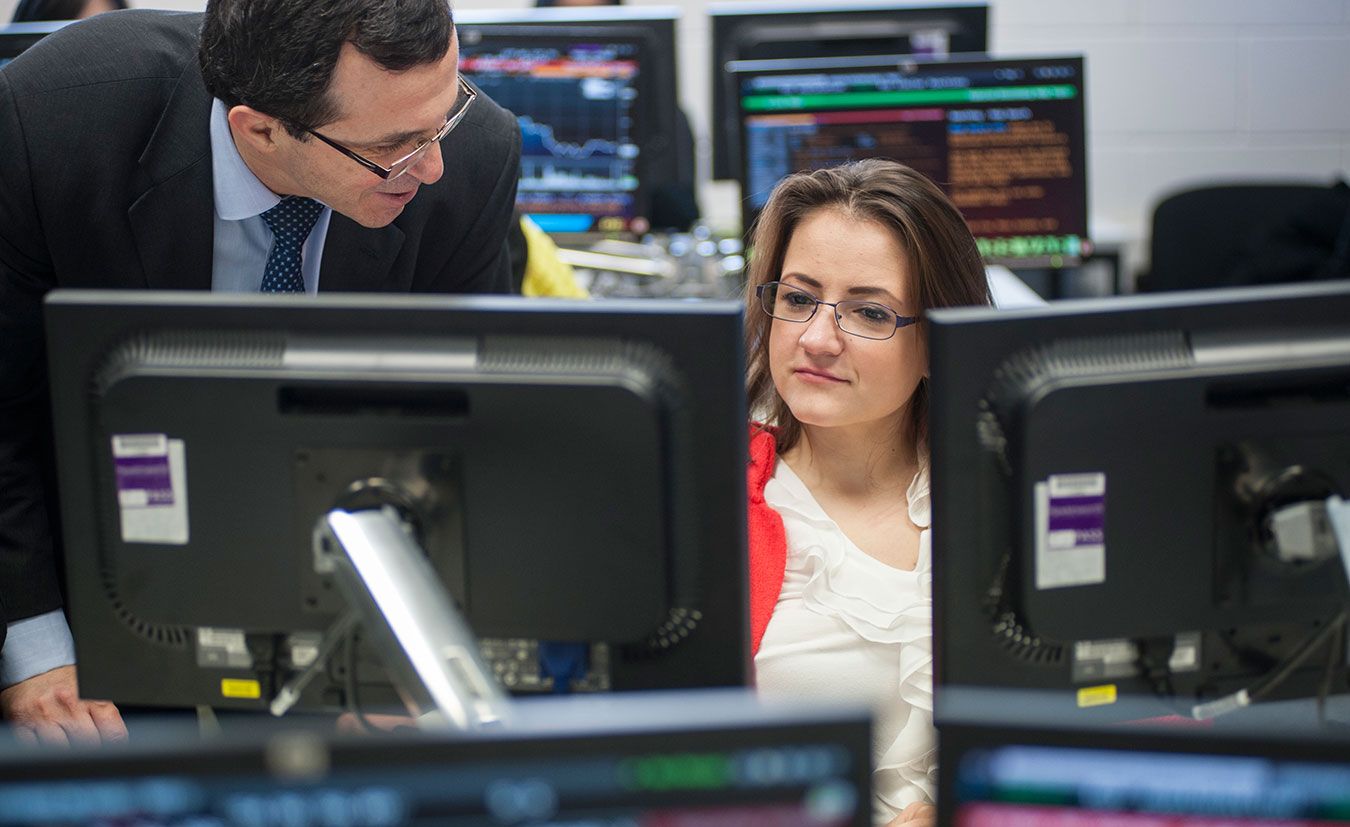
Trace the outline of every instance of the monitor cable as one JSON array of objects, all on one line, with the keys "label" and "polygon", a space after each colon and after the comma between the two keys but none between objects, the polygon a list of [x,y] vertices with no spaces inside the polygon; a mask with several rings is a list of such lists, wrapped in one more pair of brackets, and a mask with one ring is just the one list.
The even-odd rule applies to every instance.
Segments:
[{"label": "monitor cable", "polygon": [[1173,682],[1173,672],[1171,666],[1171,660],[1176,648],[1176,637],[1152,637],[1135,641],[1138,652],[1136,663],[1140,674],[1144,680],[1148,681],[1157,695],[1166,700],[1174,699],[1176,689]]},{"label": "monitor cable", "polygon": [[378,731],[378,727],[367,717],[361,706],[358,687],[359,683],[357,672],[358,664],[357,650],[358,646],[358,627],[354,626],[347,631],[344,643],[344,700],[347,711],[354,719],[361,731],[368,733]]},{"label": "monitor cable", "polygon": [[1319,686],[1316,698],[1317,718],[1320,725],[1325,726],[1330,725],[1326,716],[1326,704],[1334,683],[1340,654],[1346,652],[1346,639],[1347,615],[1343,613],[1341,617],[1341,622],[1335,625],[1337,630],[1329,642],[1327,650],[1327,660]]},{"label": "monitor cable", "polygon": [[1325,644],[1333,643],[1328,666],[1322,677],[1329,693],[1331,681],[1326,679],[1329,673],[1334,681],[1335,666],[1340,654],[1333,644],[1341,639],[1341,632],[1350,616],[1350,610],[1344,610],[1328,624],[1308,637],[1286,660],[1250,686],[1212,701],[1192,706],[1191,716],[1198,720],[1208,720],[1240,709],[1265,698],[1286,680],[1316,651]]},{"label": "monitor cable", "polygon": [[[326,632],[312,661],[297,675],[284,684],[269,705],[269,712],[276,717],[282,716],[298,702],[305,687],[322,671],[326,668],[329,660],[337,646],[347,640],[359,622],[359,615],[354,611],[348,610],[342,614]],[[274,668],[277,674],[281,674],[281,666],[274,657]],[[279,652],[281,647],[276,647],[275,651]]]}]

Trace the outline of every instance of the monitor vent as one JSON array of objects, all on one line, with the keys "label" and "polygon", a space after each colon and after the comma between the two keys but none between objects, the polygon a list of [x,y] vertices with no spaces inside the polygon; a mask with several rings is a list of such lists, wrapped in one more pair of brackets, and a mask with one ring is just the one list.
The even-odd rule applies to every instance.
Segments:
[{"label": "monitor vent", "polygon": [[118,619],[138,636],[154,644],[177,649],[186,649],[190,640],[188,628],[150,623],[139,618],[121,601],[111,580],[105,576],[104,582],[105,592]]},{"label": "monitor vent", "polygon": [[264,332],[252,333],[225,333],[167,330],[141,334],[124,341],[112,350],[94,375],[95,392],[101,394],[132,372],[166,368],[192,368],[209,369],[218,367],[267,369],[283,366],[286,342],[282,335]]},{"label": "monitor vent", "polygon": [[1065,662],[1066,649],[1063,644],[1038,636],[1025,625],[1011,601],[1011,555],[1005,553],[1001,559],[999,571],[984,597],[983,607],[989,619],[992,636],[999,647],[1019,661],[1038,666],[1056,666]]},{"label": "monitor vent", "polygon": [[626,374],[655,378],[668,378],[673,372],[669,360],[658,348],[647,343],[615,339],[559,339],[486,336],[483,341],[478,364],[483,371],[516,374],[540,372],[565,375],[595,375],[612,376]]},{"label": "monitor vent", "polygon": [[1047,345],[1024,350],[1008,358],[996,372],[990,396],[997,403],[1000,399],[1026,397],[1051,382],[1079,377],[1118,376],[1188,368],[1194,366],[1194,356],[1184,333],[1177,330],[1133,335],[1056,340]]}]

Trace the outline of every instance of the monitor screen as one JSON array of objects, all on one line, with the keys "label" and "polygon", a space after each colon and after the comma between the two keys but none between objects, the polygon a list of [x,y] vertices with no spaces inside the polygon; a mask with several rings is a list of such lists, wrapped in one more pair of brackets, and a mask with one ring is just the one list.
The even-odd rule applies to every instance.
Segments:
[{"label": "monitor screen", "polygon": [[679,825],[762,825],[778,827],[867,827],[870,823],[869,726],[863,714],[822,712],[774,713],[708,698],[706,693],[665,696],[663,710],[647,706],[640,719],[626,713],[627,705],[607,705],[607,720],[592,717],[580,728],[570,704],[545,704],[553,719],[535,727],[483,736],[336,739],[316,733],[286,733],[201,743],[138,741],[134,746],[90,751],[0,753],[0,820],[8,827],[155,825],[162,827],[245,825],[252,827],[395,827],[432,824],[459,827],[493,824],[570,824],[672,827]]},{"label": "monitor screen", "polygon": [[1111,726],[1082,729],[1048,726],[1032,727],[1014,720],[999,724],[961,720],[939,724],[939,824],[948,827],[1005,827],[1009,825],[1055,825],[1059,827],[1096,827],[1107,824],[1122,827],[1213,827],[1240,824],[1249,827],[1344,824],[1350,814],[1350,740],[1327,733],[1277,731],[1267,727],[1236,732]]},{"label": "monitor screen", "polygon": [[[315,522],[331,509],[396,508],[479,638],[485,659],[510,691],[533,692],[741,685],[746,676],[744,463],[746,435],[740,309],[736,303],[614,302],[600,304],[484,297],[296,297],[74,292],[50,296],[47,307],[69,599],[84,692],[127,704],[265,707],[284,682],[308,665],[343,604],[314,550]],[[383,689],[367,688],[340,662],[306,691],[305,707],[337,708],[356,690],[369,706],[394,701]],[[355,662],[356,673],[381,686],[378,655],[368,652]]]},{"label": "monitor screen", "polygon": [[940,685],[1054,689],[1069,714],[1113,718],[1120,697],[1167,697],[1181,713],[1207,718],[1265,699],[1345,691],[1347,578],[1333,527],[1336,500],[1350,493],[1350,286],[1323,283],[1280,288],[1187,293],[1061,304],[1017,311],[942,310],[930,314],[933,530],[936,682]]},{"label": "monitor screen", "polygon": [[839,3],[736,1],[710,3],[708,7],[712,28],[713,129],[713,179],[735,179],[740,172],[741,126],[738,118],[736,81],[725,69],[733,61],[903,54],[941,59],[951,54],[985,52],[988,47],[988,5],[980,2],[929,3],[894,0],[845,0]]},{"label": "monitor screen", "polygon": [[868,157],[889,157],[912,166],[942,187],[963,214],[986,262],[1016,266],[1059,266],[1075,264],[1089,251],[1082,57],[995,59],[977,58],[926,63],[891,57],[805,61],[771,61],[731,64],[739,93],[743,135],[742,205],[744,225],[749,227],[778,181],[786,175]]},{"label": "monitor screen", "polygon": [[630,16],[586,14],[602,9],[546,9],[513,13],[458,14],[462,70],[494,100],[517,115],[522,129],[523,151],[517,206],[545,230],[557,234],[642,234],[650,225],[653,193],[672,178],[677,98],[674,64],[674,13],[662,10]]},{"label": "monitor screen", "polygon": [[0,69],[6,64],[47,35],[68,24],[70,20],[56,22],[33,22],[13,23],[0,27]]}]

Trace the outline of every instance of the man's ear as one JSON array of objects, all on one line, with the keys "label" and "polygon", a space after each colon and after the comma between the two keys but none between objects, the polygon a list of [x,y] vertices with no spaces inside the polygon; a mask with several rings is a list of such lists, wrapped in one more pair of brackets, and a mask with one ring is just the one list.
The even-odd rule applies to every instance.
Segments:
[{"label": "man's ear", "polygon": [[285,130],[279,120],[245,105],[238,105],[231,108],[227,114],[227,118],[236,141],[257,153],[264,154],[274,152],[277,147],[277,141]]}]

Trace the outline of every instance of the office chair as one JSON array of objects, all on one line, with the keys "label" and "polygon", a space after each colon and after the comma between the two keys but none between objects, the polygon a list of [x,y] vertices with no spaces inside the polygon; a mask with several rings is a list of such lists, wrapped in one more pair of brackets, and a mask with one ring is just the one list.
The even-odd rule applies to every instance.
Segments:
[{"label": "office chair", "polygon": [[1161,200],[1153,212],[1150,247],[1151,255],[1150,271],[1140,275],[1136,288],[1143,293],[1298,280],[1282,258],[1279,269],[1290,273],[1262,272],[1255,262],[1271,245],[1272,239],[1312,213],[1316,221],[1339,228],[1346,207],[1337,204],[1338,189],[1302,183],[1239,183],[1201,187],[1177,192]]}]

